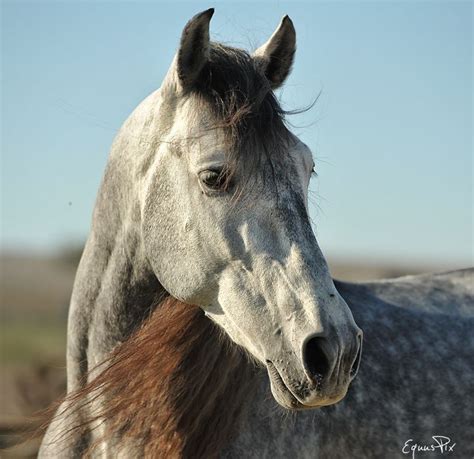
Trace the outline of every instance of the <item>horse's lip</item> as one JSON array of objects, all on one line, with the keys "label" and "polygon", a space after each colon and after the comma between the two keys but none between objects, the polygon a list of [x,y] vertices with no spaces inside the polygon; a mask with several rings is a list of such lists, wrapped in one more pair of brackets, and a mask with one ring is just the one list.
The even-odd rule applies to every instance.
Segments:
[{"label": "horse's lip", "polygon": [[285,383],[279,372],[275,366],[270,360],[266,360],[266,363],[270,379],[275,387],[276,391],[280,393],[285,398],[289,405],[286,407],[295,410],[311,409],[316,407],[305,405],[298,400],[291,390]]}]

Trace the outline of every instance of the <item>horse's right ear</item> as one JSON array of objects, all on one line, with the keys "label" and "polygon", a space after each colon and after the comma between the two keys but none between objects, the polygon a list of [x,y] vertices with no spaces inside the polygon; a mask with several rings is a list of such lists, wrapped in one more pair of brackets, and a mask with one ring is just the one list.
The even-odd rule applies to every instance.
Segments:
[{"label": "horse's right ear", "polygon": [[186,25],[182,33],[179,49],[176,58],[176,73],[181,87],[185,90],[191,89],[198,78],[209,57],[210,48],[209,27],[210,21],[215,10],[211,8],[194,16]]},{"label": "horse's right ear", "polygon": [[290,72],[293,61],[296,48],[296,34],[294,26],[288,15],[284,16],[276,30],[267,42],[255,51],[253,56],[259,64],[264,72],[272,88],[275,89],[281,86]]}]

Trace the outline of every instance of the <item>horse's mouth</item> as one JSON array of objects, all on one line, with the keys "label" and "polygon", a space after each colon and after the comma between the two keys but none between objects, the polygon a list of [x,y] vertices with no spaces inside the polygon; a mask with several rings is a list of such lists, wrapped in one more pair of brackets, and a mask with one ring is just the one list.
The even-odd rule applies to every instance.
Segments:
[{"label": "horse's mouth", "polygon": [[277,402],[284,407],[288,409],[295,410],[301,410],[315,408],[314,406],[307,406],[301,403],[296,397],[288,386],[286,385],[276,367],[270,360],[266,360],[266,363],[272,389],[272,392]]}]

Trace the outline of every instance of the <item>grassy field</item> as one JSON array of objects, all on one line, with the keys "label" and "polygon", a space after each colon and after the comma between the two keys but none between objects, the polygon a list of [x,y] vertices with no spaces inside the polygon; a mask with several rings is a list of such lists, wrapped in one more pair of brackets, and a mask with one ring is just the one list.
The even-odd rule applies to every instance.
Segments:
[{"label": "grassy field", "polygon": [[33,365],[43,360],[51,360],[60,361],[64,359],[66,344],[66,322],[51,320],[47,322],[43,320],[37,320],[33,321],[29,319],[23,321],[16,319],[7,321],[0,323],[0,336],[1,364],[7,366],[14,364],[20,364]]},{"label": "grassy field", "polygon": [[[30,426],[32,415],[45,408],[65,391],[65,362],[67,306],[71,292],[77,258],[53,257],[39,257],[9,254],[0,256],[0,300],[1,305],[0,340],[0,448],[4,448],[13,444],[19,438],[19,434],[26,426]],[[38,440],[31,440],[11,450],[0,451],[0,458],[14,458],[35,457],[38,446]]]}]

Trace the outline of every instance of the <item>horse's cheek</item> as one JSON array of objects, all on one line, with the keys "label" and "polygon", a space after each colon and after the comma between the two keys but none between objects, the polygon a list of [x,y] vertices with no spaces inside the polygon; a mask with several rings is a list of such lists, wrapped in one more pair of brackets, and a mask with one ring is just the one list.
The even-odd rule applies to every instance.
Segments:
[{"label": "horse's cheek", "polygon": [[211,265],[205,254],[199,252],[197,242],[200,232],[189,212],[186,212],[176,199],[172,199],[172,189],[164,185],[159,185],[160,190],[155,190],[161,194],[160,200],[153,199],[154,193],[149,195],[144,205],[142,228],[145,253],[159,282],[172,296],[188,303],[203,304],[204,301],[208,301],[210,279],[213,275]]}]

